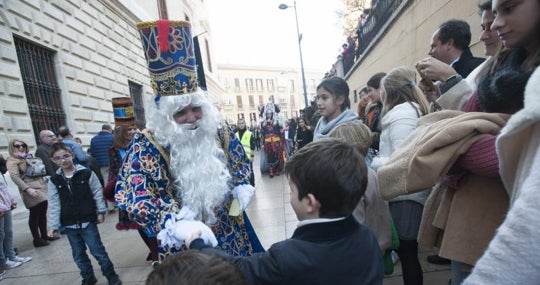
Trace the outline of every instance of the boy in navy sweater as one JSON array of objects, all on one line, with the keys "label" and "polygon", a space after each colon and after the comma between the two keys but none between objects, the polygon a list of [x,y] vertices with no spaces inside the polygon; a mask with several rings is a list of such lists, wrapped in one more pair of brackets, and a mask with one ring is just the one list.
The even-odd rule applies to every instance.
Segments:
[{"label": "boy in navy sweater", "polygon": [[[291,238],[274,244],[267,252],[255,254],[249,257],[226,257],[239,268],[251,284],[383,284],[383,265],[381,253],[375,236],[367,227],[359,223],[352,215],[353,210],[366,190],[367,178],[367,170],[363,157],[356,148],[340,140],[331,138],[323,138],[306,146],[297,152],[285,165],[285,174],[289,177],[290,193],[290,203],[300,223]],[[201,232],[196,231],[186,243],[189,248],[198,249],[208,253],[218,252],[203,242],[199,237]]]}]

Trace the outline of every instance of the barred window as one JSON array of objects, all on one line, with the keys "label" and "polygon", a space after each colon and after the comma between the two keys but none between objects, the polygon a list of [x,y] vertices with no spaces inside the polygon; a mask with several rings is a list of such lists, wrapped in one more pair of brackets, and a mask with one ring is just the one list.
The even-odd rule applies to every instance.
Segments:
[{"label": "barred window", "polygon": [[54,60],[55,52],[18,37],[14,37],[17,54],[30,115],[31,120],[36,142],[39,142],[39,131],[46,129],[56,132],[60,126],[66,125],[66,116],[61,104],[61,90],[58,85],[54,67]]},{"label": "barred window", "polygon": [[144,107],[142,95],[142,85],[129,81],[128,80],[130,96],[133,100],[133,105],[135,116],[135,118],[136,124],[139,129],[143,129],[146,126]]}]

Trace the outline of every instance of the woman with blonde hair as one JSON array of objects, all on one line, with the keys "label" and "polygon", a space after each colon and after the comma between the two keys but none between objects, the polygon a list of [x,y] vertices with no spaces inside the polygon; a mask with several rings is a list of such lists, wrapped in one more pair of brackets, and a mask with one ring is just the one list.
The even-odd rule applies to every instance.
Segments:
[{"label": "woman with blonde hair", "polygon": [[[390,71],[381,81],[381,97],[383,104],[379,150],[379,155],[373,159],[372,167],[376,170],[385,164],[393,153],[416,127],[418,119],[429,112],[429,104],[416,82],[416,72],[413,68],[405,67],[399,67]],[[425,201],[428,195],[428,191],[399,196],[389,201],[389,208],[401,243],[397,250],[402,266],[404,285],[410,284],[421,285],[423,281],[422,269],[418,259],[418,244],[416,240],[418,233]],[[386,190],[381,188],[380,193]]]},{"label": "woman with blonde hair", "polygon": [[20,139],[12,139],[9,143],[8,151],[10,156],[7,160],[7,165],[8,171],[13,182],[17,185],[22,199],[25,206],[30,212],[28,224],[33,238],[33,243],[35,247],[47,246],[49,244],[48,240],[53,240],[58,238],[49,237],[47,233],[47,209],[48,205],[47,198],[47,185],[44,179],[45,173],[40,174],[36,173],[30,173],[27,171],[30,166],[27,159],[41,160],[38,158],[33,158],[29,151],[28,144]]}]

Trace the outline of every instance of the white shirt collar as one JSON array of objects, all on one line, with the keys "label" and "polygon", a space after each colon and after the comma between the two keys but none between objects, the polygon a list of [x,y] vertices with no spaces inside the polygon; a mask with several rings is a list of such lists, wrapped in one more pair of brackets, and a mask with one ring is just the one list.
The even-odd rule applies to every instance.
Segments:
[{"label": "white shirt collar", "polygon": [[337,221],[342,220],[343,220],[347,217],[340,217],[338,218],[323,218],[309,219],[301,221],[298,223],[297,228],[310,224],[321,223],[325,223]]}]

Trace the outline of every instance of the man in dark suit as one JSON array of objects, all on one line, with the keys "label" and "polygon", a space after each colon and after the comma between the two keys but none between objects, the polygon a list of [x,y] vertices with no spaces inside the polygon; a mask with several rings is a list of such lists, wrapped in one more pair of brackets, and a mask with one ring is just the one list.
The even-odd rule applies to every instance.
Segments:
[{"label": "man in dark suit", "polygon": [[471,37],[470,27],[468,23],[461,20],[452,19],[443,22],[433,34],[430,46],[429,55],[453,67],[460,76],[464,78],[468,76],[474,69],[484,61],[484,59],[473,56],[469,48]]}]

